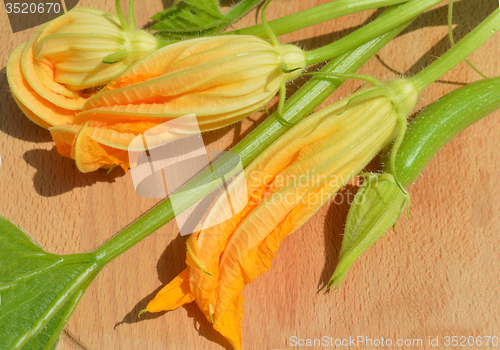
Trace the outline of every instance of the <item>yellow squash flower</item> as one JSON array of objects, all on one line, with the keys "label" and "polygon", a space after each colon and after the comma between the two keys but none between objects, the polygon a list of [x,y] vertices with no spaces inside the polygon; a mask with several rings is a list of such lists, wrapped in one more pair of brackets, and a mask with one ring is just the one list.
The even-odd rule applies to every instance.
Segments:
[{"label": "yellow squash flower", "polygon": [[[239,181],[246,181],[248,203],[242,211],[231,219],[191,235],[187,243],[187,268],[158,293],[146,308],[151,312],[171,310],[194,300],[217,331],[229,340],[234,349],[242,349],[241,327],[243,298],[241,292],[245,286],[270,268],[272,259],[283,239],[302,225],[332,196],[347,182],[364,168],[382,149],[390,144],[405,126],[401,122],[413,109],[419,95],[415,87],[409,80],[397,79],[386,83],[379,87],[355,94],[350,103],[345,99],[312,115],[292,128],[269,147],[248,166],[243,175],[231,184],[230,191],[237,191]],[[217,201],[209,213],[207,220],[215,219],[222,212],[221,207],[225,201]]]},{"label": "yellow squash flower", "polygon": [[[135,137],[151,128],[176,118],[195,113],[201,132],[217,129],[239,121],[264,107],[285,83],[297,77],[307,64],[302,50],[292,45],[276,45],[255,36],[241,35],[229,35],[182,41],[157,50],[129,67],[126,71],[89,99],[71,123],[49,128],[60,154],[75,159],[80,170],[84,172],[93,171],[104,166],[119,165],[126,170],[130,167],[126,155],[129,144]],[[76,142],[86,122],[89,126],[85,130],[87,142]],[[76,159],[74,154],[85,154],[85,164]],[[86,151],[79,152],[78,145],[85,147]]]},{"label": "yellow squash flower", "polygon": [[[160,42],[144,30],[123,28],[118,17],[108,12],[92,8],[78,7],[44,25],[30,41],[19,46],[10,56],[7,66],[7,77],[14,99],[27,117],[37,124],[45,128],[52,126],[74,123],[73,117],[82,110],[88,98],[97,90],[119,75],[131,64],[158,48]],[[106,57],[116,57],[116,63],[102,63]]]}]

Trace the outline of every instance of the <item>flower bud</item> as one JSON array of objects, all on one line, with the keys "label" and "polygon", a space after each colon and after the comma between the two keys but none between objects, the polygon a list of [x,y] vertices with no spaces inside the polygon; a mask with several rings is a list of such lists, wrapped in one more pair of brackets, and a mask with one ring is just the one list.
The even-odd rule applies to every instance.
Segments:
[{"label": "flower bud", "polygon": [[[7,66],[7,75],[11,89],[16,101],[25,114],[36,123],[44,127],[72,123],[74,117],[83,107],[88,98],[94,91],[119,75],[131,64],[158,48],[158,40],[143,30],[125,30],[120,24],[118,17],[107,12],[92,8],[78,7],[44,25],[29,42],[18,47],[10,57]],[[113,55],[118,59],[112,64],[103,63],[103,59]]]},{"label": "flower bud", "polygon": [[357,258],[388,231],[397,221],[401,215],[407,202],[407,197],[402,191],[391,174],[370,174],[357,193],[348,215],[344,234],[339,258],[339,262],[328,284],[330,287],[334,285],[338,286],[345,277],[349,269]]},{"label": "flower bud", "polygon": [[[81,126],[89,120],[89,130],[98,130],[99,135],[115,132],[114,141],[107,139],[105,144],[96,137],[90,136],[99,146],[105,145],[110,152],[127,151],[126,139],[130,139],[128,133],[132,133],[136,136],[153,126],[161,124],[173,119],[195,113],[201,132],[218,129],[236,122],[252,114],[267,104],[281,87],[285,83],[297,77],[302,71],[306,64],[304,53],[294,45],[281,45],[277,47],[265,40],[254,36],[240,35],[229,35],[188,40],[176,43],[158,50],[132,65],[122,74],[86,102],[82,112],[75,116],[73,124]],[[116,163],[102,164],[100,157],[93,166],[89,162],[88,171],[92,171],[102,166],[110,166]],[[54,139],[61,147],[75,147],[71,143],[66,146],[62,146],[57,132],[51,131]],[[128,169],[129,164],[120,164],[124,169]],[[74,130],[76,126],[66,126]]]},{"label": "flower bud", "polygon": [[[302,225],[343,186],[366,166],[380,151],[394,140],[401,126],[401,117],[409,114],[417,101],[418,93],[412,82],[402,79],[386,82],[380,87],[360,92],[312,115],[293,127],[270,146],[251,163],[244,172],[245,187],[238,187],[238,177],[228,188],[232,199],[240,188],[247,188],[248,203],[242,211],[230,219],[191,235],[188,241],[187,269],[163,289],[147,307],[150,312],[171,310],[183,304],[194,300],[217,331],[227,338],[235,349],[241,349],[242,289],[271,267],[271,262],[283,239]],[[221,214],[225,197],[221,197],[214,205],[208,215],[208,221],[215,219]]]}]

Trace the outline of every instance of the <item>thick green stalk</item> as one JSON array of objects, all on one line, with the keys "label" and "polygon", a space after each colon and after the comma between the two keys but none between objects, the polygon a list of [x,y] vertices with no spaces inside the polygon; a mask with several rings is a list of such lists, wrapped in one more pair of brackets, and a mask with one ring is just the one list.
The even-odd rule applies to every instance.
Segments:
[{"label": "thick green stalk", "polygon": [[[269,25],[277,36],[285,34],[337,18],[351,14],[368,10],[394,5],[409,1],[410,0],[337,0],[292,14],[275,20],[269,21]],[[249,27],[224,33],[223,34],[255,35],[260,37],[267,38],[268,36],[263,26],[259,24]]]},{"label": "thick green stalk", "polygon": [[[472,83],[453,91],[433,103],[420,113],[410,125],[396,157],[396,175],[403,186],[408,186],[414,182],[438,151],[459,133],[472,124],[500,108],[500,78],[491,78]],[[386,163],[385,170],[390,170],[390,164]]]},{"label": "thick green stalk", "polygon": [[500,29],[500,11],[496,10],[491,14],[459,42],[433,63],[413,77],[412,80],[420,92],[424,88],[432,83],[457,65],[466,58],[484,43]]},{"label": "thick green stalk", "polygon": [[337,56],[351,50],[384,33],[416,17],[429,8],[441,2],[443,0],[413,0],[403,4],[392,7],[386,11],[379,17],[375,20],[352,33],[332,43],[306,53],[307,64],[310,65],[319,63]]},{"label": "thick green stalk", "polygon": [[[97,262],[103,266],[176,217],[169,198],[167,198],[124,229],[111,239],[95,250]],[[282,118],[291,122],[297,122],[312,111],[341,85],[345,79],[319,77],[313,78],[302,87],[286,104]],[[235,146],[231,151],[239,155],[244,168],[271,143],[288,130],[288,127],[283,126],[276,118],[276,114],[273,114],[242,141]],[[323,68],[322,72],[353,72],[358,69],[386,44],[406,27],[407,23],[397,27],[351,52],[343,55],[330,62]],[[228,157],[223,157],[214,163],[215,171],[213,175],[207,168],[176,192],[184,193],[180,198],[182,203],[177,202],[182,209],[189,207],[204,197],[205,193],[199,190],[198,185],[202,183],[206,184],[211,182],[212,176],[219,177],[228,173],[232,164],[226,165]],[[212,188],[207,187],[207,191],[217,189],[214,182]]]}]

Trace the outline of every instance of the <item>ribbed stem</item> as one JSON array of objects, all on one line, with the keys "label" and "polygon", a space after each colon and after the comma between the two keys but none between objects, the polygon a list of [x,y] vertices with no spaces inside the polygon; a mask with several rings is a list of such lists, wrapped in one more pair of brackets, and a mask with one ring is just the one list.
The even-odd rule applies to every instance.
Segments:
[{"label": "ribbed stem", "polygon": [[482,22],[454,46],[430,65],[413,77],[412,80],[419,90],[420,91],[438,79],[461,62],[466,58],[496,33],[500,28],[500,11],[496,10],[491,14]]},{"label": "ribbed stem", "polygon": [[441,2],[443,0],[414,0],[403,4],[392,7],[386,11],[379,17],[375,20],[352,33],[332,43],[306,53],[306,56],[308,65],[316,64],[328,60],[363,44],[382,34],[387,32],[396,27],[419,15],[427,9]]},{"label": "ribbed stem", "polygon": [[[324,22],[351,14],[407,2],[409,0],[337,0],[324,4],[273,20],[268,22],[275,35],[282,35]],[[227,32],[222,34],[256,35],[260,37],[267,38],[267,33],[263,26],[261,24],[241,29]]]}]

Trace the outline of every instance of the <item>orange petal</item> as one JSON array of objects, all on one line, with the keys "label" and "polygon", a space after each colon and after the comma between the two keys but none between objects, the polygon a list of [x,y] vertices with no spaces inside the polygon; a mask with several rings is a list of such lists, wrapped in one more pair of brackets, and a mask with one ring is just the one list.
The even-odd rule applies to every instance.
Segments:
[{"label": "orange petal", "polygon": [[84,173],[94,171],[104,166],[120,165],[127,172],[130,166],[129,164],[128,152],[103,145],[95,141],[89,136],[88,130],[88,125],[85,125],[80,131],[77,137],[74,148],[75,161],[79,170]]},{"label": "orange petal", "polygon": [[[228,220],[222,222],[217,218],[226,210],[221,207],[226,205],[226,202],[217,200],[211,210],[206,220],[208,224],[211,220],[221,223],[198,232],[191,235],[187,243],[190,251],[197,262],[195,264],[188,254],[187,264],[192,267],[190,274],[190,285],[191,291],[198,305],[205,315],[209,315],[210,307],[215,309],[216,305],[216,291],[219,287],[219,270],[220,258],[224,251],[231,235],[235,229],[245,216],[249,214],[255,205],[252,201],[240,213]],[[204,272],[198,265],[201,265],[210,275]],[[233,184],[237,181],[245,178],[242,176],[236,179]],[[235,198],[232,192],[230,198]]]},{"label": "orange petal", "polygon": [[215,330],[216,330],[228,340],[232,346],[234,350],[241,350],[242,346],[241,326],[243,315],[243,296],[240,294],[234,301],[234,302],[220,321],[213,326]]},{"label": "orange petal", "polygon": [[[104,90],[111,90],[128,86],[134,84],[140,83],[152,78],[159,76],[165,73],[172,62],[194,42],[192,41],[183,41],[166,46],[169,48],[167,49],[160,49],[150,54],[147,58],[137,62],[129,67],[126,71],[106,86]],[[207,38],[200,38],[195,40],[200,42],[208,40]]]},{"label": "orange petal", "polygon": [[[332,113],[326,119],[321,113],[308,118],[289,131],[261,154],[247,169],[247,186],[251,192],[261,183],[266,183],[265,192],[255,192],[263,200],[232,231],[219,263],[219,282],[214,319],[216,323],[222,318],[245,286],[270,268],[272,260],[283,239],[299,227],[354,175],[358,173],[391,138],[396,128],[394,118],[384,125],[375,115],[366,113],[364,103],[350,108],[346,113],[339,115]],[[389,105],[387,101],[381,99],[372,101],[369,105],[378,110],[385,105]],[[358,117],[368,115],[372,118]]]},{"label": "orange petal", "polygon": [[71,123],[77,111],[62,108],[52,103],[37,93],[31,86],[25,78],[21,69],[21,56],[26,44],[23,44],[16,48],[9,58],[7,65],[7,76],[11,90],[20,108],[27,116],[31,120],[43,127],[66,124]]},{"label": "orange petal", "polygon": [[82,127],[83,126],[77,125],[62,125],[49,128],[52,138],[56,145],[58,153],[63,156],[68,157],[74,159],[74,145],[78,134]]},{"label": "orange petal", "polygon": [[190,268],[189,267],[184,270],[168,284],[160,290],[153,300],[147,305],[147,310],[150,312],[166,311],[173,310],[185,304],[193,301],[194,299],[190,292],[189,285],[189,272]]},{"label": "orange petal", "polygon": [[[177,96],[208,91],[215,88],[214,93],[231,95],[238,94],[239,90],[254,86],[259,86],[266,89],[265,94],[273,96],[276,91],[272,80],[279,80],[278,87],[283,78],[279,66],[279,53],[267,42],[260,39],[256,50],[251,48],[255,45],[243,40],[248,37],[228,37],[221,38],[207,38],[178,43],[166,47],[155,52],[133,65],[122,75],[86,103],[85,109],[91,109],[101,107],[134,103],[163,103]],[[221,46],[221,43],[229,41],[231,45]],[[206,48],[206,45],[216,46],[212,49]],[[249,84],[244,83],[248,78]]]},{"label": "orange petal", "polygon": [[[202,93],[195,93],[176,97],[165,103],[155,103],[125,104],[84,110],[75,117],[75,123],[81,124],[88,120],[93,121],[92,125],[103,126],[121,122],[135,122],[140,121],[162,123],[193,113],[197,116],[200,131],[204,132],[220,128],[238,121],[250,115],[268,102],[275,95],[256,92],[242,97],[220,96]],[[275,85],[275,93],[279,87],[278,81]]]},{"label": "orange petal", "polygon": [[31,87],[35,91],[44,98],[60,108],[76,111],[82,110],[87,99],[76,94],[76,92],[65,87],[64,86],[53,81],[53,74],[52,77],[47,76],[46,72],[47,66],[42,69],[37,67],[35,63],[34,48],[38,36],[34,36],[25,46],[21,58],[21,67],[23,75],[26,79]]},{"label": "orange petal", "polygon": [[135,160],[130,164],[130,155],[134,156],[138,152],[145,151],[141,142],[139,149],[131,144],[132,140],[146,131],[151,131],[149,135],[150,139],[148,143],[149,148],[157,147],[180,137],[179,135],[160,125],[153,123],[140,122],[134,123],[122,123],[114,124],[104,127],[98,127],[90,126],[92,122],[87,122],[84,130],[82,125],[74,124],[61,125],[49,128],[49,130],[60,154],[76,160],[77,165],[82,172],[88,172],[93,171],[101,167],[110,167],[116,165],[120,165],[126,172],[131,166],[135,166]]},{"label": "orange petal", "polygon": [[36,115],[34,113],[21,103],[21,102],[14,94],[13,96],[14,100],[17,104],[18,106],[25,115],[29,119],[36,124],[46,129],[52,126]]},{"label": "orange petal", "polygon": [[[197,52],[208,51],[208,54],[212,55],[210,60],[214,61],[218,55],[224,54],[223,50],[215,50],[221,47],[226,48],[236,40],[241,41],[242,37],[248,40],[254,40],[254,44],[258,43],[262,46],[263,40],[257,37],[243,36],[226,36],[222,37],[218,37],[216,41],[208,38],[200,38],[187,41],[183,41],[169,45],[150,54],[147,58],[140,61],[129,67],[126,71],[113,81],[106,86],[105,90],[111,90],[128,86],[132,84],[136,84],[162,75],[166,73],[188,68],[199,65],[201,61],[200,55],[196,55]],[[270,46],[269,43],[264,42],[265,45]]]}]

